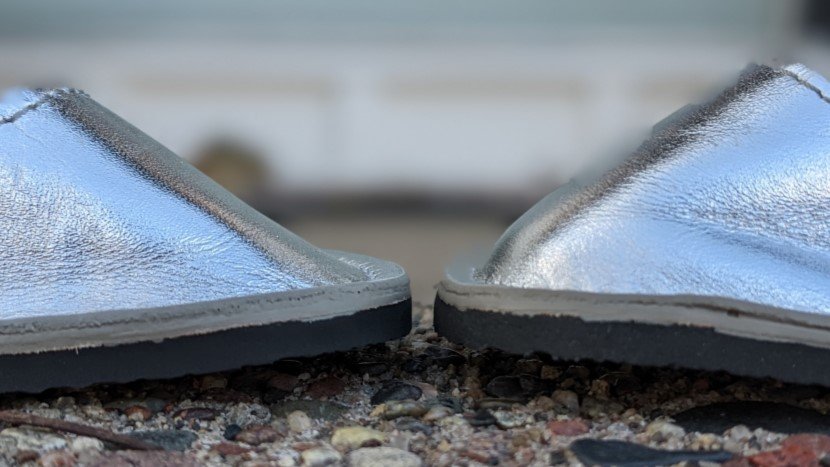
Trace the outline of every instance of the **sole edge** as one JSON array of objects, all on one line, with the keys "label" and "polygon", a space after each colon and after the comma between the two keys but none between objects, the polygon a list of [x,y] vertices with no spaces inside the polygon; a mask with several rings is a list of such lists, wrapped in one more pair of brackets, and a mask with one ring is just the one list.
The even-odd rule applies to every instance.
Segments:
[{"label": "sole edge", "polygon": [[572,316],[541,315],[531,316],[471,309],[461,310],[445,302],[437,294],[434,317],[436,332],[453,341],[475,348],[494,347],[513,353],[545,352],[558,359],[567,360],[587,359],[659,367],[676,367],[712,371],[726,371],[736,375],[760,378],[770,377],[793,383],[830,386],[830,350],[799,344],[768,341],[719,333],[712,329],[682,325],[663,325],[618,321],[588,322]]},{"label": "sole edge", "polygon": [[282,322],[265,325],[236,328],[199,335],[193,335],[153,342],[142,342],[112,346],[0,356],[0,392],[35,392],[58,387],[82,387],[96,383],[121,383],[144,379],[162,379],[236,369],[245,366],[267,364],[283,358],[309,356],[350,349],[406,336],[411,329],[411,298],[400,302],[372,309],[362,310],[350,315],[309,322],[297,321]]}]

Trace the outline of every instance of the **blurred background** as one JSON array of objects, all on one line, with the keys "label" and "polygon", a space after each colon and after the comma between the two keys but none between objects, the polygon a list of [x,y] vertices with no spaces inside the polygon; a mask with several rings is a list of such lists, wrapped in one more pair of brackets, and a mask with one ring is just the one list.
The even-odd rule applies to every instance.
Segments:
[{"label": "blurred background", "polygon": [[830,69],[830,3],[815,0],[625,0],[518,0],[404,0],[331,2],[319,0],[221,2],[217,0],[114,2],[106,0],[0,1],[0,88],[70,86],[81,89],[194,164],[241,197],[318,246],[350,250],[396,260],[411,272],[415,300],[429,302],[446,261],[474,244],[492,243],[505,227],[533,203],[584,168],[631,151],[646,137],[651,126],[687,103],[703,100],[732,80],[749,62],[801,61],[825,75]]}]

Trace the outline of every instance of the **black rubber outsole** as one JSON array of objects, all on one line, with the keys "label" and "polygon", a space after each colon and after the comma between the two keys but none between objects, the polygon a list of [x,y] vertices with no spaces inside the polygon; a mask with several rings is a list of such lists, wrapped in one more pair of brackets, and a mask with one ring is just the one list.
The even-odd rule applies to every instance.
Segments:
[{"label": "black rubber outsole", "polygon": [[407,335],[411,328],[411,299],[390,305],[362,311],[351,315],[310,322],[295,321],[232,329],[205,334],[170,339],[159,342],[144,342],[107,347],[101,347],[27,354],[0,356],[0,392],[38,392],[49,388],[64,387],[82,387],[95,383],[113,383],[133,381],[141,379],[158,379],[236,369],[243,366],[267,364],[283,358],[307,356],[345,350],[398,338]]},{"label": "black rubber outsole", "polygon": [[575,360],[584,359],[660,367],[675,367],[714,371],[725,371],[737,375],[762,378],[769,377],[792,383],[830,385],[830,350],[798,344],[759,340],[722,334],[707,328],[679,325],[668,326],[633,322],[587,322],[572,316],[541,315],[531,316],[480,310],[460,310],[436,297],[434,320],[436,332],[451,340],[475,348],[496,348],[519,354],[542,352],[563,360]]}]

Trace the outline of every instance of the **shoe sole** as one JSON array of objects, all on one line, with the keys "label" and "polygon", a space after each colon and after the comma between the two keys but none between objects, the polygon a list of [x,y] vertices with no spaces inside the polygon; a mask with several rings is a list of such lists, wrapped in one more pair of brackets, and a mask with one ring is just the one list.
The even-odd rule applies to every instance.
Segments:
[{"label": "shoe sole", "polygon": [[347,350],[364,345],[395,339],[408,334],[411,328],[411,300],[406,300],[395,304],[358,312],[352,315],[310,322],[291,322],[233,329],[202,335],[184,337],[157,342],[143,342],[112,347],[100,347],[29,354],[0,356],[0,392],[36,392],[55,387],[81,387],[100,382],[126,382],[141,379],[158,379],[227,370],[249,365],[267,364],[283,358],[309,356],[335,351]]},{"label": "shoe sole", "polygon": [[120,310],[0,321],[0,392],[37,392],[54,387],[81,387],[96,383],[112,383],[173,377],[234,369],[246,365],[267,364],[283,358],[309,356],[392,340],[407,335],[411,329],[411,303],[408,278],[402,269],[393,263],[359,255],[335,252],[343,257],[371,269],[373,280],[369,281],[149,309]]},{"label": "shoe sole", "polygon": [[753,303],[716,297],[618,295],[503,287],[483,284],[472,277],[473,263],[463,261],[451,267],[439,287],[435,303],[434,321],[436,331],[451,340],[475,348],[496,348],[519,354],[542,352],[563,360],[585,359],[651,366],[679,367],[713,371],[721,370],[748,377],[770,377],[793,383],[830,385],[830,320],[824,315],[769,307]]}]

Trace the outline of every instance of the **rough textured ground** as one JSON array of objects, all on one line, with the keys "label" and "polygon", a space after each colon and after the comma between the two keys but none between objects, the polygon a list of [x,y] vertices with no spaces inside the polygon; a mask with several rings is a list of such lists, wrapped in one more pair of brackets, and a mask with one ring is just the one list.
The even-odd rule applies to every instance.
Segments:
[{"label": "rough textured ground", "polygon": [[[421,306],[417,329],[403,340],[310,359],[286,360],[270,365],[208,375],[48,392],[38,395],[7,395],[0,397],[0,407],[129,434],[165,447],[166,451],[127,451],[93,438],[23,426],[4,426],[0,434],[0,464],[47,465],[331,465],[388,466],[447,465],[546,465],[587,463],[712,465],[724,461],[736,465],[819,465],[830,448],[830,438],[818,433],[830,431],[830,422],[822,415],[830,409],[830,391],[821,388],[787,385],[770,380],[744,379],[724,374],[580,362],[557,362],[543,355],[521,356],[462,348],[444,340],[431,331],[431,309]],[[594,443],[585,439],[629,441],[635,444]],[[642,450],[642,445],[671,452]],[[713,408],[684,411],[719,403]]]}]

